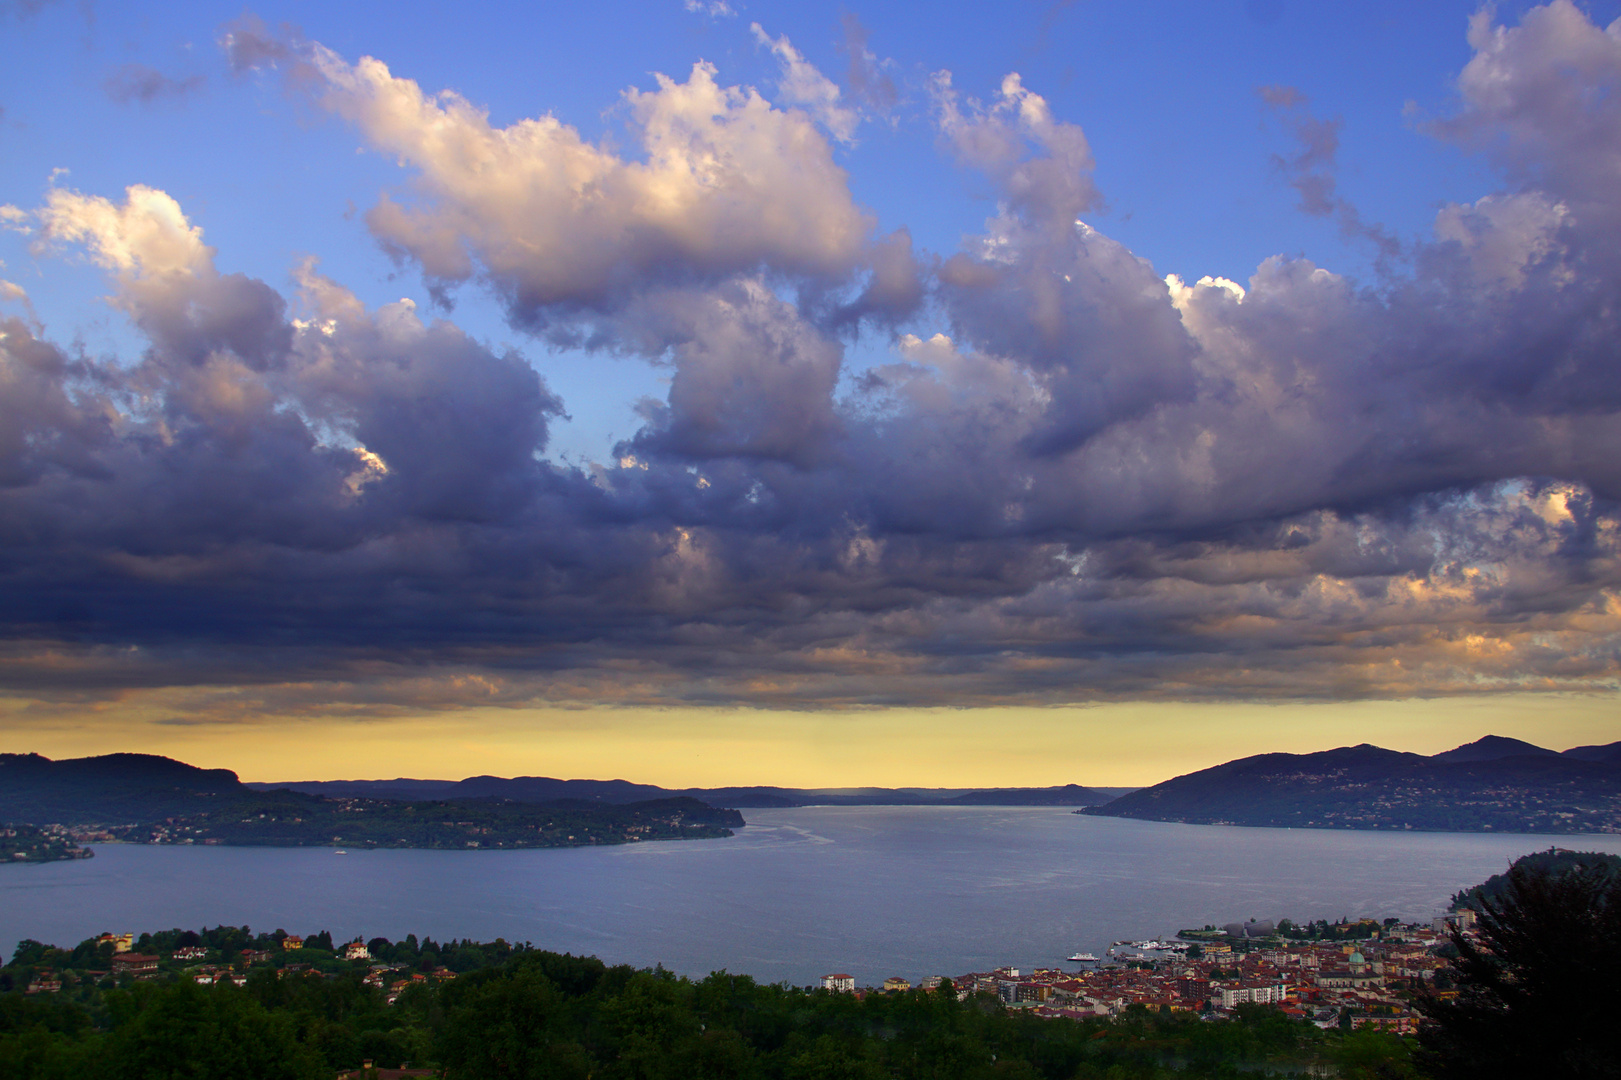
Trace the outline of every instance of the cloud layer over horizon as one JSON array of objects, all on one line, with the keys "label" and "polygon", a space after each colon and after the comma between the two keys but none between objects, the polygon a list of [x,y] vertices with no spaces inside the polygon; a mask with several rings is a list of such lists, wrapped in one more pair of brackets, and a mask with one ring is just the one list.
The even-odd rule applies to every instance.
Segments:
[{"label": "cloud layer over horizon", "polygon": [[[1361,284],[1297,256],[1268,258],[1246,282],[1170,277],[1085,222],[1104,202],[1087,136],[1014,73],[983,98],[939,71],[926,87],[943,169],[971,169],[996,191],[996,213],[956,251],[921,251],[905,228],[884,232],[852,193],[838,147],[869,136],[894,92],[858,23],[851,34],[853,84],[842,89],[768,26],[751,32],[783,67],[775,101],[704,62],[623,97],[632,146],[593,142],[549,114],[500,126],[468,100],[243,16],[220,41],[236,76],[279,81],[294,100],[336,118],[403,172],[363,215],[374,241],[439,295],[485,289],[538,354],[553,346],[653,364],[669,381],[610,461],[577,467],[547,457],[549,430],[569,407],[523,354],[493,348],[407,301],[371,308],[309,259],[288,291],[235,272],[178,199],[133,177],[123,192],[53,186],[41,205],[0,207],[0,226],[27,231],[41,254],[90,260],[146,346],[140,356],[91,357],[33,316],[22,286],[0,282],[0,685],[26,697],[83,701],[150,686],[254,686],[285,707],[428,708],[536,702],[825,707],[1066,703],[1126,699],[1295,700],[1537,690],[1616,690],[1621,655],[1621,25],[1599,28],[1568,0],[1555,0],[1509,27],[1477,15],[1454,109],[1427,130],[1489,157],[1504,188],[1437,211],[1433,237],[1397,241],[1363,220],[1334,187],[1337,132],[1287,87],[1264,92],[1302,144],[1278,163],[1305,211],[1334,218],[1378,249],[1380,276]],[[142,102],[191,88],[134,65],[110,91]],[[856,366],[853,351],[876,342],[888,360]]]}]

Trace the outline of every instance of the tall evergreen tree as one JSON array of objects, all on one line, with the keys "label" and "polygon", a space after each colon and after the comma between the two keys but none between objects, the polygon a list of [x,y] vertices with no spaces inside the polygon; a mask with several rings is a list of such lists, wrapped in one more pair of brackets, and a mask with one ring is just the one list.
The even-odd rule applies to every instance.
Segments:
[{"label": "tall evergreen tree", "polygon": [[1560,874],[1515,865],[1499,899],[1483,898],[1479,904],[1478,939],[1455,931],[1452,941],[1458,952],[1449,974],[1458,991],[1455,999],[1430,998],[1420,1006],[1426,1018],[1420,1032],[1422,1065],[1440,1080],[1493,1080],[1497,1078],[1621,1078],[1621,885],[1621,880],[1598,866],[1582,866]]}]

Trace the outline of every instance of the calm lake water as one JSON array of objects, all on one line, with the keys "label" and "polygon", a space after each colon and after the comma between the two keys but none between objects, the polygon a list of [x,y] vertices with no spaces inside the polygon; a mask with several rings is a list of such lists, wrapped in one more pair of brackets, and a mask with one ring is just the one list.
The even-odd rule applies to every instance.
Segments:
[{"label": "calm lake water", "polygon": [[1060,809],[845,807],[746,811],[750,825],[731,839],[512,852],[295,849],[99,845],[91,861],[0,867],[0,944],[29,938],[67,946],[93,934],[227,923],[304,934],[330,929],[335,940],[365,936],[528,940],[541,947],[700,976],[718,968],[803,985],[830,971],[849,972],[862,982],[987,970],[998,965],[1054,966],[1075,949],[1101,953],[1113,940],[1171,934],[1182,927],[1252,918],[1429,917],[1458,889],[1504,869],[1514,857],[1554,845],[1621,854],[1621,836],[1572,837],[1278,830],[1178,825],[1078,816]]}]

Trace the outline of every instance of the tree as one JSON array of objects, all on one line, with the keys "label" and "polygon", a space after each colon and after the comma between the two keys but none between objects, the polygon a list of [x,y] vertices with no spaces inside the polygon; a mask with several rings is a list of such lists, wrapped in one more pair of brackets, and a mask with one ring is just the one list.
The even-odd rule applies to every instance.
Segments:
[{"label": "tree", "polygon": [[1499,898],[1479,901],[1478,939],[1455,930],[1451,941],[1457,952],[1448,973],[1458,992],[1454,1000],[1431,996],[1421,1003],[1420,1062],[1440,1080],[1537,1077],[1621,1078],[1621,982],[1614,973],[1621,968],[1621,880],[1597,866],[1585,866],[1558,873],[1515,865]]},{"label": "tree", "polygon": [[332,1075],[317,1056],[298,1039],[292,1015],[271,1013],[244,992],[228,984],[208,989],[188,981],[169,984],[145,983],[108,1001],[115,1026],[106,1045],[107,1075],[116,1080],[146,1080],[157,1077],[193,1080],[315,1080]]},{"label": "tree", "polygon": [[592,1060],[575,1038],[576,1026],[568,994],[559,988],[538,963],[514,964],[497,972],[484,972],[457,981],[444,991],[446,1014],[436,1046],[438,1059],[454,1075],[472,1080],[582,1080],[591,1073]]}]

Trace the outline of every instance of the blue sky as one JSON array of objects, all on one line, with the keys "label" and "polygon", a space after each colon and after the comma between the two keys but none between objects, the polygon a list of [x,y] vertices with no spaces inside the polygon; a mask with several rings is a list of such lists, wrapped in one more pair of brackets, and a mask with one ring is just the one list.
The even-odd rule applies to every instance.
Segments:
[{"label": "blue sky", "polygon": [[[808,781],[971,782],[976,730],[1002,709],[1037,710],[1053,736],[996,768],[1025,780],[1097,732],[1099,709],[1232,710],[1422,701],[1412,738],[1441,750],[1482,700],[1518,735],[1557,744],[1610,737],[1621,631],[1621,379],[1612,326],[1621,138],[1621,3],[1311,5],[1285,0],[1200,4],[750,5],[107,4],[0,2],[0,374],[3,583],[0,680],[11,715],[46,740],[247,746],[293,724],[461,723],[538,756],[567,741],[575,769],[609,768],[645,709],[667,717],[669,746],[724,713],[728,754],[704,779],[747,783],[784,775],[809,739],[847,746]],[[953,748],[928,775],[884,773],[916,710],[955,709]],[[828,735],[828,717],[883,716],[883,724]],[[1519,705],[1568,700],[1566,724]]]}]

